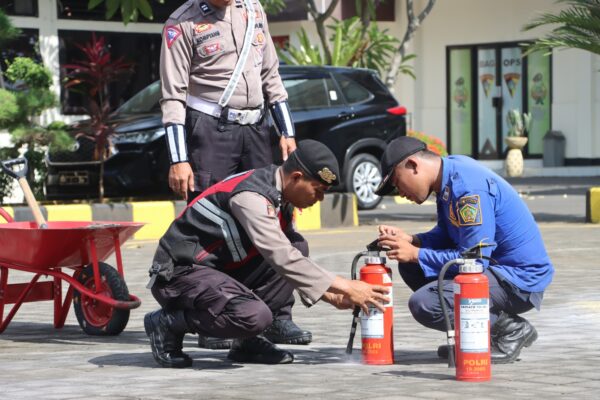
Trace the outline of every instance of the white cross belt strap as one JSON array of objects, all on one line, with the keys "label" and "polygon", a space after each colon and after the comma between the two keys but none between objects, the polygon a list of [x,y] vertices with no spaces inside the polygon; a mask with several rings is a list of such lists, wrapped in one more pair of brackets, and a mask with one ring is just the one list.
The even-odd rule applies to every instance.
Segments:
[{"label": "white cross belt strap", "polygon": [[228,104],[234,91],[236,88],[244,68],[250,50],[255,28],[255,20],[256,16],[254,7],[252,3],[253,0],[243,0],[247,11],[247,23],[242,50],[239,57],[231,77],[218,103],[223,109]]}]

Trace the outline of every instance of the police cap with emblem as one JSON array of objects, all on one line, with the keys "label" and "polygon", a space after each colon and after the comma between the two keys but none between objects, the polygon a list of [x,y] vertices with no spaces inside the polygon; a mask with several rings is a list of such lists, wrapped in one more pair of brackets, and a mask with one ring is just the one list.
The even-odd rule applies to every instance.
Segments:
[{"label": "police cap with emblem", "polygon": [[427,149],[427,145],[423,142],[415,138],[406,136],[403,136],[391,141],[385,150],[380,162],[383,179],[378,187],[375,191],[377,195],[382,196],[391,193],[394,189],[392,177],[396,166],[408,157],[419,152]]},{"label": "police cap with emblem", "polygon": [[311,139],[307,139],[298,142],[296,150],[290,155],[289,159],[293,162],[304,172],[310,177],[329,186],[339,184],[339,168],[337,160],[329,148],[320,142]]}]

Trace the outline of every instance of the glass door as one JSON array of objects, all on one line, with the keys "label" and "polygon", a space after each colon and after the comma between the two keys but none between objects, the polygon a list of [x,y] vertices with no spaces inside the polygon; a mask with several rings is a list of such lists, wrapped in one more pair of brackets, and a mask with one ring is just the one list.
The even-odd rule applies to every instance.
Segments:
[{"label": "glass door", "polygon": [[461,154],[470,155],[478,159],[501,159],[505,157],[507,147],[504,141],[509,129],[507,119],[508,112],[514,109],[531,114],[532,122],[528,135],[529,141],[524,151],[526,156],[541,158],[543,150],[543,137],[551,128],[551,58],[540,53],[533,53],[523,58],[521,48],[518,43],[492,44],[449,47],[447,51],[447,125],[448,129],[447,142],[449,150],[452,154]]}]

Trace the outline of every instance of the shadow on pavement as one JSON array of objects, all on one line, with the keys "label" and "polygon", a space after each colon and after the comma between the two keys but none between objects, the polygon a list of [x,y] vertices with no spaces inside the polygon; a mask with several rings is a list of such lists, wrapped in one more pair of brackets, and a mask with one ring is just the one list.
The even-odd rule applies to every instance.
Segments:
[{"label": "shadow on pavement", "polygon": [[85,334],[78,325],[69,325],[59,329],[55,329],[52,324],[42,323],[20,322],[11,322],[4,333],[0,334],[0,340],[9,340],[15,342],[72,345],[76,346],[107,343],[108,344],[134,344],[147,343],[148,339],[144,331],[126,330],[115,336],[93,336]]}]

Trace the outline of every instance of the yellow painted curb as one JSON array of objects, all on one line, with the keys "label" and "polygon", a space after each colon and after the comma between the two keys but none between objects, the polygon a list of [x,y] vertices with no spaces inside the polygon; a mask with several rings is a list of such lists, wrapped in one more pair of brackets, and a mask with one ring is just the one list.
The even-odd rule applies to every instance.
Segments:
[{"label": "yellow painted curb", "polygon": [[588,190],[587,199],[587,218],[588,222],[596,223],[600,223],[600,187],[593,187]]},{"label": "yellow painted curb", "polygon": [[49,205],[45,207],[48,214],[47,220],[51,221],[92,221],[92,209],[90,205]]},{"label": "yellow painted curb", "polygon": [[164,234],[174,219],[175,217],[175,210],[174,203],[169,201],[162,201],[160,202],[138,202],[130,203],[132,207],[133,221],[136,222],[143,222],[147,224],[135,234],[134,239],[158,239]]},{"label": "yellow painted curb", "polygon": [[[2,206],[2,207],[10,216],[14,218],[14,211],[12,207],[6,206]],[[7,222],[4,218],[0,217],[0,224],[4,223],[8,223]]]},{"label": "yellow painted curb", "polygon": [[352,194],[352,199],[353,203],[352,208],[353,206],[353,226],[358,226],[359,224],[358,209],[357,202],[357,198],[355,194]]},{"label": "yellow painted curb", "polygon": [[[399,196],[394,196],[394,200],[396,204],[416,204],[416,203],[403,197]],[[435,201],[427,200],[421,204],[424,205],[430,205],[435,204]]]},{"label": "yellow painted curb", "polygon": [[298,231],[319,229],[321,228],[320,203],[317,203],[312,206],[308,208],[300,210],[294,208],[294,217]]}]

